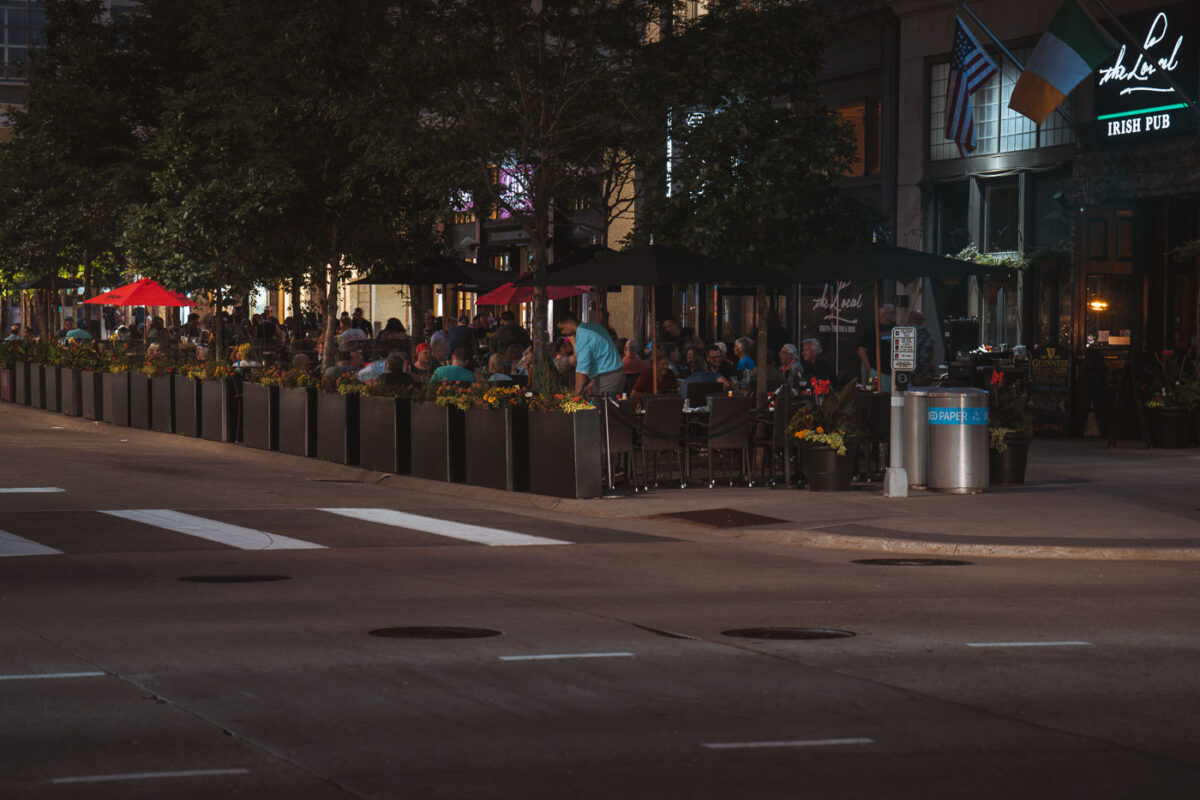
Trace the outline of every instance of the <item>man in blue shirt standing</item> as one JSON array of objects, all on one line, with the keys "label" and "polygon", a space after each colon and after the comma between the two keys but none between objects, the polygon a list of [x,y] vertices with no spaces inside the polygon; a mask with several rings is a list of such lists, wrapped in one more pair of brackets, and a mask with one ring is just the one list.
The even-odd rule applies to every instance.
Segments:
[{"label": "man in blue shirt standing", "polygon": [[604,327],[594,323],[580,323],[573,313],[565,312],[555,325],[562,335],[573,338],[576,360],[575,390],[577,394],[608,395],[617,395],[624,389],[625,381],[622,358],[608,332]]}]

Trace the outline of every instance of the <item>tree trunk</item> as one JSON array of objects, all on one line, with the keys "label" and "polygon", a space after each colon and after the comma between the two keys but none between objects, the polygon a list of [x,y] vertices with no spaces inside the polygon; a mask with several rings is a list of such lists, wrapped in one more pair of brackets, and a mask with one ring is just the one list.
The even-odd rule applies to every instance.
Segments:
[{"label": "tree trunk", "polygon": [[757,405],[760,410],[765,410],[767,406],[767,364],[768,346],[767,335],[769,306],[766,287],[759,285],[756,289],[757,341],[755,361],[756,389]]},{"label": "tree trunk", "polygon": [[327,292],[325,297],[324,346],[322,369],[328,369],[336,364],[337,354],[336,330],[338,305],[338,286],[342,264],[341,265],[338,224],[334,223],[331,228],[330,239]]},{"label": "tree trunk", "polygon": [[290,294],[292,325],[292,329],[295,340],[299,340],[303,332],[303,322],[301,302],[301,276],[294,276],[290,282]]},{"label": "tree trunk", "polygon": [[217,275],[218,279],[214,295],[215,301],[215,321],[213,333],[213,345],[212,349],[214,356],[211,360],[217,363],[223,363],[225,354],[223,309],[224,305],[223,292],[218,271]]}]

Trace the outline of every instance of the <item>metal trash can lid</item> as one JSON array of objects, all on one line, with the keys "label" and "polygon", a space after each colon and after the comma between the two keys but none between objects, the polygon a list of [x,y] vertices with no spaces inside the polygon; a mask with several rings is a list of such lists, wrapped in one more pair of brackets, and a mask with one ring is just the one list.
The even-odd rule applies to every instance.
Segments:
[{"label": "metal trash can lid", "polygon": [[935,398],[956,398],[972,396],[985,396],[989,394],[987,390],[973,387],[942,387],[930,392],[926,393],[928,397]]}]

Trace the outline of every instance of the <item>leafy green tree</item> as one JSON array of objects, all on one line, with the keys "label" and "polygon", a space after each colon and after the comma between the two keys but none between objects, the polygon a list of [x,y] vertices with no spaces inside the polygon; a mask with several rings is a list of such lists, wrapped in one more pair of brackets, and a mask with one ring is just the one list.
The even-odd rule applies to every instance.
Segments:
[{"label": "leafy green tree", "polygon": [[[752,4],[731,0],[712,0],[709,13],[688,24],[677,25],[663,47],[664,70],[670,75],[666,107],[673,144],[671,153],[649,153],[648,172],[659,178],[635,230],[635,241],[669,244],[758,270],[783,270],[806,255],[826,251],[868,235],[875,220],[864,207],[839,195],[837,181],[851,163],[854,153],[850,130],[821,99],[817,85],[826,33],[825,22],[814,4],[798,0],[774,0]],[[768,300],[764,287],[758,289],[758,396],[765,399]]]}]

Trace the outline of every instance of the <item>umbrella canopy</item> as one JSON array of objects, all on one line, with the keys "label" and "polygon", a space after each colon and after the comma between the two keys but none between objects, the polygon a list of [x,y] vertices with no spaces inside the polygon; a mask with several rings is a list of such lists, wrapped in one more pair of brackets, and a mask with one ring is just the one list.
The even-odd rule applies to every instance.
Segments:
[{"label": "umbrella canopy", "polygon": [[153,279],[145,278],[84,301],[85,304],[98,304],[124,306],[192,306],[197,305],[185,296],[167,289]]},{"label": "umbrella canopy", "polygon": [[421,259],[414,264],[396,268],[373,270],[368,276],[349,282],[353,284],[396,284],[419,285],[448,284],[499,286],[507,281],[509,274],[505,273],[465,260],[447,256],[432,256]]},{"label": "umbrella canopy", "polygon": [[851,246],[834,253],[801,263],[793,268],[782,271],[780,275],[788,282],[817,282],[835,279],[850,280],[867,280],[897,278],[942,277],[962,277],[990,275],[1005,276],[1008,270],[955,259],[884,243],[872,243]]},{"label": "umbrella canopy", "polygon": [[[744,282],[748,271],[743,267],[681,250],[655,245],[649,245],[609,254],[602,254],[592,259],[551,272],[544,281],[545,285],[561,286],[600,285],[659,285],[668,284]],[[534,285],[539,282],[530,273],[517,281],[517,285]]]},{"label": "umbrella canopy", "polygon": [[[498,288],[478,297],[475,305],[507,305],[513,303],[525,303],[533,301],[534,286],[518,286],[512,283],[506,283]],[[553,285],[547,287],[548,299],[557,300],[584,294],[589,290],[589,286],[561,286]]]},{"label": "umbrella canopy", "polygon": [[20,285],[20,288],[26,290],[49,290],[54,291],[62,289],[71,289],[78,288],[83,285],[78,281],[68,278],[50,274],[46,274]]}]

